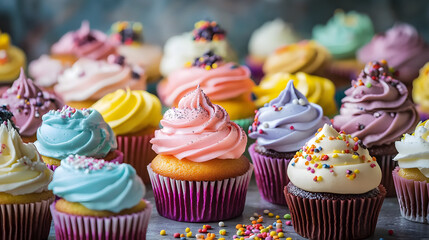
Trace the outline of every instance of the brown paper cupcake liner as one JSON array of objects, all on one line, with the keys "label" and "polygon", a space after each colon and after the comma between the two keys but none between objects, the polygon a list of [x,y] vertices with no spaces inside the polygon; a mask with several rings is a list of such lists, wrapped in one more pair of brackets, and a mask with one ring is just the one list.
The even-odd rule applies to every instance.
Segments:
[{"label": "brown paper cupcake liner", "polygon": [[399,166],[392,171],[393,178],[398,200],[401,214],[405,219],[416,222],[429,224],[429,183],[407,179],[403,178],[398,175]]},{"label": "brown paper cupcake liner", "polygon": [[54,200],[53,198],[47,200],[43,200],[39,202],[23,204],[0,204],[0,239],[11,240],[34,239],[47,239],[49,234],[51,223],[51,216],[49,206]]},{"label": "brown paper cupcake liner", "polygon": [[379,184],[380,193],[375,197],[349,199],[345,200],[317,199],[309,199],[296,196],[288,192],[287,187],[284,190],[286,201],[290,210],[294,228],[297,233],[305,238],[323,240],[328,240],[359,239],[366,238],[374,234],[379,213],[386,194],[385,188]]},{"label": "brown paper cupcake liner", "polygon": [[382,172],[382,176],[381,185],[385,186],[386,192],[387,192],[386,197],[395,197],[396,193],[393,179],[392,175],[392,171],[394,170],[397,165],[397,161],[392,160],[395,155],[374,155],[374,154],[370,156],[372,156],[376,158]]}]

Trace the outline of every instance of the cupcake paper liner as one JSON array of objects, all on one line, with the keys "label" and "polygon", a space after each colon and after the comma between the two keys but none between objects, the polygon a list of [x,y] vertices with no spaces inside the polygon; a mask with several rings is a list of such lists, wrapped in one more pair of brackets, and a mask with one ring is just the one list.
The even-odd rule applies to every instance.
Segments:
[{"label": "cupcake paper liner", "polygon": [[249,170],[243,175],[233,178],[226,179],[218,181],[187,181],[177,180],[162,176],[154,172],[149,164],[147,167],[151,181],[157,209],[158,213],[162,216],[173,220],[185,222],[211,222],[230,219],[241,215],[244,209],[248,185],[253,171],[253,166],[251,163]]},{"label": "cupcake paper liner", "polygon": [[375,197],[369,198],[360,198],[345,200],[315,199],[308,199],[296,196],[287,192],[287,186],[284,190],[286,201],[290,210],[293,224],[295,231],[300,235],[306,238],[323,240],[346,239],[359,239],[366,238],[374,234],[378,217],[386,192],[383,186],[379,185],[380,194]]},{"label": "cupcake paper liner", "polygon": [[0,204],[0,239],[16,240],[27,239],[47,239],[49,234],[51,223],[51,215],[49,209],[49,205],[55,200],[52,197],[51,199],[33,203],[21,204]]},{"label": "cupcake paper liner", "polygon": [[231,120],[240,126],[245,132],[247,136],[247,140],[246,149],[244,153],[242,154],[245,156],[250,160],[252,159],[248,150],[251,144],[252,144],[256,141],[254,139],[250,138],[249,138],[247,133],[249,128],[252,124],[253,122],[253,118],[244,118],[246,119]]},{"label": "cupcake paper liner", "polygon": [[150,182],[149,176],[147,170],[147,165],[156,157],[156,153],[152,150],[152,146],[149,141],[154,137],[154,133],[141,136],[117,136],[118,149],[123,152],[124,156],[124,163],[127,163],[131,165],[135,168],[137,173],[142,179],[145,184],[149,184]]},{"label": "cupcake paper liner", "polygon": [[392,176],[392,172],[395,168],[397,166],[397,162],[392,160],[395,155],[371,155],[377,158],[377,163],[378,163],[381,169],[382,173],[382,178],[381,183],[385,188],[387,192],[386,198],[387,197],[395,197],[396,195],[394,184]]},{"label": "cupcake paper liner", "polygon": [[137,239],[142,240],[146,240],[146,234],[149,221],[152,210],[152,206],[149,202],[145,200],[147,206],[143,211],[136,213],[121,216],[103,217],[79,216],[60,212],[56,210],[55,203],[52,203],[50,207],[54,222],[55,228],[55,235],[57,240],[70,239],[78,240],[83,239],[102,240],[106,239],[113,240],[117,239],[124,240],[132,240]]},{"label": "cupcake paper liner", "polygon": [[253,161],[256,181],[260,194],[266,201],[276,204],[282,205],[286,205],[286,203],[283,191],[284,187],[289,183],[289,179],[287,175],[287,169],[290,159],[273,158],[260,154],[255,151],[255,145],[257,144],[252,144],[249,149],[249,152]]},{"label": "cupcake paper liner", "polygon": [[429,224],[429,183],[417,181],[412,180],[403,178],[398,175],[399,167],[396,167],[392,173],[400,209],[401,214],[405,219],[416,222]]}]

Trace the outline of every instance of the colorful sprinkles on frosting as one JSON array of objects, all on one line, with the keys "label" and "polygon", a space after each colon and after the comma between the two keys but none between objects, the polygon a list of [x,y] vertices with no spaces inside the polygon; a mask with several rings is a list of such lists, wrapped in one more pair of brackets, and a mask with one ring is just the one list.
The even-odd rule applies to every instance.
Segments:
[{"label": "colorful sprinkles on frosting", "polygon": [[137,22],[120,21],[115,23],[111,26],[111,30],[113,34],[113,38],[114,38],[119,41],[126,45],[130,45],[142,43],[143,41],[142,33],[143,29],[143,25],[141,23]]},{"label": "colorful sprinkles on frosting", "polygon": [[96,159],[84,156],[76,155],[71,155],[61,161],[63,161],[74,169],[76,170],[83,171],[88,174],[89,173],[102,170],[110,170],[117,166],[118,164],[119,163],[115,162],[114,163],[106,161],[102,159]]},{"label": "colorful sprinkles on frosting", "polygon": [[77,113],[80,113],[85,117],[89,116],[92,111],[92,109],[82,108],[81,110],[65,105],[62,109],[54,110],[50,110],[49,114],[60,115],[62,119],[71,118]]},{"label": "colorful sprinkles on frosting", "polygon": [[215,54],[211,51],[208,51],[205,53],[200,57],[196,58],[192,64],[189,62],[188,62],[184,65],[187,67],[192,67],[190,66],[202,68],[206,70],[216,69],[222,62],[223,61],[222,57]]},{"label": "colorful sprinkles on frosting", "polygon": [[224,30],[214,21],[209,21],[203,20],[196,23],[195,22],[195,27],[192,33],[193,35],[193,40],[198,41],[204,42],[207,41],[216,41],[223,40],[225,37],[225,30]]}]

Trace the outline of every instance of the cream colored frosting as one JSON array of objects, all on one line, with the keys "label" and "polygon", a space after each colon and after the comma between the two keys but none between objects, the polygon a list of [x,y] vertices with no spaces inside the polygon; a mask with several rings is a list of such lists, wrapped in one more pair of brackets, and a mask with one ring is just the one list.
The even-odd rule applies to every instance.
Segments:
[{"label": "cream colored frosting", "polygon": [[291,182],[296,186],[304,190],[311,192],[321,192],[341,194],[360,194],[365,193],[377,187],[381,181],[381,170],[375,159],[370,156],[368,150],[362,145],[358,139],[344,133],[338,133],[332,126],[325,124],[323,128],[319,130],[313,138],[309,140],[303,148],[294,157],[288,166],[287,173]]},{"label": "cream colored frosting", "polygon": [[424,122],[419,124],[416,128],[413,134],[404,134],[404,137],[399,141],[395,142],[396,149],[398,150],[398,154],[393,160],[398,162],[399,166],[402,168],[418,168],[422,174],[429,178],[429,119]]},{"label": "cream colored frosting", "polygon": [[40,156],[35,147],[32,143],[24,143],[16,130],[11,125],[9,121],[7,124],[2,124],[0,127],[0,142],[1,146],[0,153],[0,192],[4,192],[13,195],[20,195],[43,192],[48,190],[48,185],[52,179],[52,173],[41,160]]},{"label": "cream colored frosting", "polygon": [[253,32],[250,39],[248,48],[251,55],[264,59],[278,48],[284,45],[291,44],[296,42],[300,39],[296,32],[293,29],[291,25],[285,22],[282,19],[278,18],[276,19],[265,23]]}]

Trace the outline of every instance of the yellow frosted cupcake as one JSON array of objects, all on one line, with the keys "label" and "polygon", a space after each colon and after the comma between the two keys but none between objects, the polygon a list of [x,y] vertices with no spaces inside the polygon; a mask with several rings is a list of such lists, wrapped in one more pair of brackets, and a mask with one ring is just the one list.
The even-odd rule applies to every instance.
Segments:
[{"label": "yellow frosted cupcake", "polygon": [[419,111],[420,119],[423,121],[427,119],[429,119],[429,63],[425,63],[427,64],[421,69],[420,70],[420,76],[413,81],[412,97],[414,101],[418,106],[417,107],[418,113]]},{"label": "yellow frosted cupcake", "polygon": [[26,65],[26,58],[24,52],[20,49],[16,47],[11,45],[10,41],[10,37],[7,33],[3,33],[2,34],[0,30],[0,82],[10,82],[19,77],[20,69]]},{"label": "yellow frosted cupcake", "polygon": [[128,163],[135,167],[138,174],[145,183],[149,183],[149,179],[146,167],[155,156],[155,154],[151,148],[150,140],[154,135],[154,131],[158,129],[159,123],[162,117],[161,112],[161,103],[157,97],[145,91],[138,90],[132,91],[128,89],[124,90],[120,89],[112,93],[108,94],[94,104],[92,107],[101,113],[104,119],[114,132],[118,143],[118,149],[124,153],[124,162]]},{"label": "yellow frosted cupcake", "polygon": [[0,140],[1,144],[0,157],[0,228],[3,229],[0,233],[0,239],[46,239],[49,234],[51,220],[51,216],[49,210],[49,206],[54,200],[54,195],[48,189],[48,185],[52,178],[52,172],[46,167],[36,149],[32,143],[27,144],[23,142],[18,133],[13,127],[12,123],[8,121],[0,126]]}]

